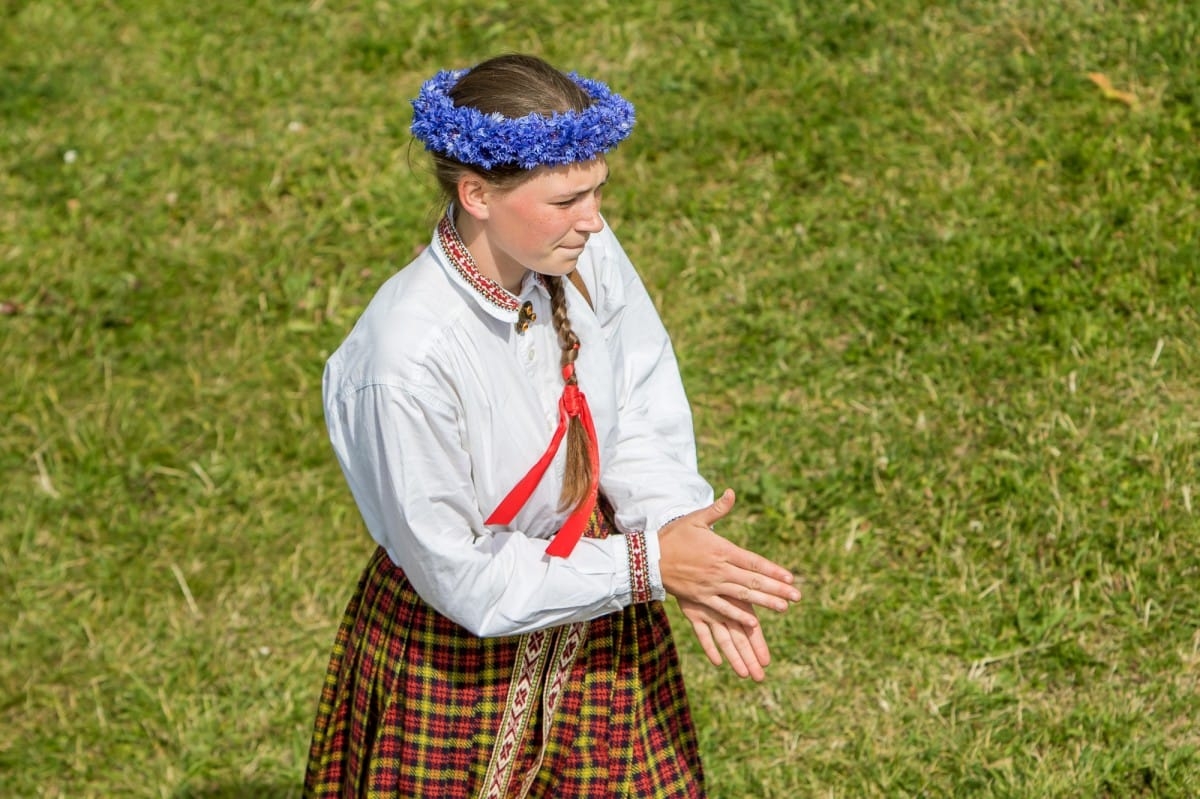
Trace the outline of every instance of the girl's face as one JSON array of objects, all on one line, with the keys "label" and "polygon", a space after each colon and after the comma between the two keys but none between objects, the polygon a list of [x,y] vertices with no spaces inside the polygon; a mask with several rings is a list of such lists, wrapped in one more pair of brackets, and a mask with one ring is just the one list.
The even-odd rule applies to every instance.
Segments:
[{"label": "girl's face", "polygon": [[590,235],[601,230],[603,225],[600,215],[602,189],[609,177],[605,158],[600,157],[587,162],[557,167],[543,167],[514,188],[503,190],[493,187],[485,188],[487,215],[482,221],[482,233],[502,285],[510,290],[519,287],[527,269],[548,275],[565,275],[573,271]]}]

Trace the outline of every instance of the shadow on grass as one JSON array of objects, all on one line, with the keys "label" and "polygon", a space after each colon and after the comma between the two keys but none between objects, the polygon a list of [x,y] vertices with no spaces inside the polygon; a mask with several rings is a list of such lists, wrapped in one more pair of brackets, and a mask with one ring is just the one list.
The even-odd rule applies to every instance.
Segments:
[{"label": "shadow on grass", "polygon": [[301,794],[301,787],[295,784],[279,783],[246,782],[224,785],[211,785],[185,788],[173,795],[172,799],[298,799]]}]

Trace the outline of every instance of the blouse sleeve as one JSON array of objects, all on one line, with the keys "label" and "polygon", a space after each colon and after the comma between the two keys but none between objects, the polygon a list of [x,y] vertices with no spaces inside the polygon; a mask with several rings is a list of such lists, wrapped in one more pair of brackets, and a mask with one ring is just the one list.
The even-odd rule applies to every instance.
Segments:
[{"label": "blouse sleeve", "polygon": [[432,393],[400,386],[372,383],[333,397],[326,393],[326,415],[333,447],[369,531],[401,568],[419,595],[435,609],[478,636],[510,635],[592,618],[621,609],[633,601],[649,601],[652,576],[648,570],[657,563],[657,542],[638,537],[615,536],[581,540],[568,559],[546,556],[547,541],[516,532],[492,533],[484,524],[471,483],[471,461],[461,445],[456,409]]},{"label": "blouse sleeve", "polygon": [[617,381],[618,423],[617,445],[604,471],[603,489],[617,509],[617,520],[624,530],[643,530],[654,533],[671,520],[712,503],[714,492],[698,471],[692,417],[671,341],[643,282],[609,227],[605,226],[603,255],[595,262],[598,301],[595,310],[605,336]]}]

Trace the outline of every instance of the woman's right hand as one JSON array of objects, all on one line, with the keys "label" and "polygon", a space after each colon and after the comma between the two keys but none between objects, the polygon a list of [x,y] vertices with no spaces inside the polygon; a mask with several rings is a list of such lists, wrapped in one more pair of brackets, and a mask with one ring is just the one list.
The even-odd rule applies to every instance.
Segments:
[{"label": "woman's right hand", "polygon": [[784,568],[757,554],[736,545],[713,532],[712,525],[732,511],[735,499],[732,490],[727,489],[712,505],[672,521],[660,530],[660,571],[665,589],[689,608],[701,607],[732,624],[751,630],[759,626],[752,605],[782,612],[802,597],[795,585],[793,575]]},{"label": "woman's right hand", "polygon": [[[725,617],[715,614],[705,606],[681,598],[678,603],[683,614],[691,624],[705,654],[714,666],[720,666],[722,662],[722,653],[736,674],[743,678],[750,677],[758,683],[765,679],[765,667],[770,663],[770,655],[761,626],[749,628],[728,621]],[[748,605],[742,607],[749,612],[754,613]]]}]

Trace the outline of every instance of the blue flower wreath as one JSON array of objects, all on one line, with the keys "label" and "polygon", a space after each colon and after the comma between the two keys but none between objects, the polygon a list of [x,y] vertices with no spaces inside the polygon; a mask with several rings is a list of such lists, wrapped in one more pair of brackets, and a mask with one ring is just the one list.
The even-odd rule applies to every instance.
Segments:
[{"label": "blue flower wreath", "polygon": [[504,165],[516,165],[523,169],[533,169],[539,166],[557,166],[588,161],[610,150],[629,135],[635,123],[634,106],[601,82],[584,78],[573,72],[567,75],[592,98],[593,104],[582,112],[555,113],[548,117],[536,113],[513,119],[497,113],[485,114],[473,107],[456,107],[447,93],[468,70],[448,70],[440,72],[424,83],[417,98],[412,101],[415,116],[410,131],[429,150],[461,162],[489,169]]}]

